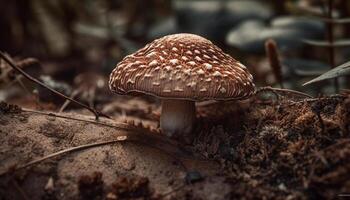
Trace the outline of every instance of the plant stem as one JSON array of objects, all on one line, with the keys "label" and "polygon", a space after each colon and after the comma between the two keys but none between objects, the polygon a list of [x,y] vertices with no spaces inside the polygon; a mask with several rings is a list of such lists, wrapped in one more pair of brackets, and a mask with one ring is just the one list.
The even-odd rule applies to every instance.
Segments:
[{"label": "plant stem", "polygon": [[[330,44],[329,49],[328,47],[329,57],[329,62],[331,66],[331,68],[335,68],[336,67],[335,56],[334,40],[334,23],[332,22],[333,16],[333,0],[328,0],[327,18],[331,20],[327,23],[327,39]],[[338,92],[339,90],[339,85],[338,80],[336,77],[334,80],[335,91]]]}]

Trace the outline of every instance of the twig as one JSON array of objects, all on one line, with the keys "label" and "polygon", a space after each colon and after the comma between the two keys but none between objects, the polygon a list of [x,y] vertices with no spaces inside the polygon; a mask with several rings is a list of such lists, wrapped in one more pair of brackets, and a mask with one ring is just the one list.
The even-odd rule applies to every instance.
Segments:
[{"label": "twig", "polygon": [[[34,160],[13,169],[2,172],[0,172],[0,177],[8,173],[23,169],[30,166],[37,164],[45,160],[67,153],[89,148],[121,142],[123,141],[136,143],[148,146],[157,149],[166,154],[177,160],[183,169],[187,171],[187,168],[183,161],[193,161],[194,158],[191,152],[189,152],[178,146],[180,145],[176,142],[160,136],[156,134],[146,134],[148,133],[138,131],[136,127],[127,127],[127,124],[117,124],[121,126],[116,126],[99,122],[80,119],[64,116],[57,115],[52,113],[48,113],[37,111],[32,111],[28,109],[21,109],[25,112],[30,112],[52,116],[81,121],[102,125],[115,128],[128,130],[130,131],[117,136],[116,135],[117,139],[89,144],[82,145],[62,150],[40,158]],[[207,162],[213,162],[210,160],[200,158],[196,158],[196,161]]]},{"label": "twig", "polygon": [[29,91],[29,90],[24,84],[21,80],[21,77],[16,76],[15,81],[17,81],[19,84],[26,92],[27,93],[32,96],[34,95]]},{"label": "twig", "polygon": [[12,68],[18,72],[31,81],[49,90],[55,94],[71,101],[87,109],[92,112],[95,116],[95,119],[98,120],[99,116],[104,116],[102,117],[110,118],[109,116],[102,113],[80,102],[68,97],[65,95],[45,85],[45,84],[34,78],[18,67],[16,65],[12,60],[7,57],[4,53],[0,51],[0,57],[4,59]]},{"label": "twig", "polygon": [[94,121],[77,118],[66,116],[61,115],[53,113],[50,113],[42,111],[33,110],[25,108],[22,108],[22,111],[32,113],[40,114],[50,116],[67,119],[76,121],[85,122],[89,123],[96,124],[113,128],[122,129],[127,129],[128,124],[124,123],[119,123],[118,126],[101,122],[99,121]]},{"label": "twig", "polygon": [[[164,151],[162,148],[156,145],[152,144],[148,144],[143,141],[140,141],[134,138],[130,137],[126,135],[119,135],[121,136],[117,136],[117,139],[99,142],[89,144],[81,145],[78,146],[65,149],[48,155],[34,160],[27,163],[11,169],[3,172],[0,172],[0,177],[10,172],[14,173],[14,172],[34,165],[51,158],[68,153],[75,152],[81,150],[100,146],[112,144],[125,141],[126,142],[131,142],[138,143],[149,146],[149,147],[157,149],[166,154],[170,156],[176,160],[180,162],[179,163],[184,170],[187,171],[187,167],[186,166],[181,159],[188,160],[193,160],[193,156],[191,159],[189,158],[185,158],[181,157],[179,158],[177,154],[173,152]],[[208,160],[203,160],[206,161]]]},{"label": "twig", "polygon": [[[58,112],[59,112],[59,113],[64,111],[65,108],[69,105],[70,101],[67,99],[61,107]],[[70,98],[74,99],[76,95],[80,94],[79,93],[79,90],[75,90],[75,92],[74,90],[70,96]]]},{"label": "twig", "polygon": [[[120,142],[125,140],[128,138],[125,136],[118,136],[116,140],[113,140],[100,142],[88,144],[78,146],[65,149],[48,155],[34,160],[27,163],[19,166],[14,169],[11,169],[11,172],[20,170],[36,164],[45,160],[70,152],[74,152],[76,151],[94,147]],[[7,173],[9,172],[7,171],[0,173],[0,176],[2,176]]]},{"label": "twig", "polygon": [[255,94],[262,93],[260,92],[265,92],[267,91],[284,93],[293,94],[300,96],[311,98],[313,98],[312,96],[305,93],[289,89],[276,88],[268,87],[262,87],[258,89]]}]

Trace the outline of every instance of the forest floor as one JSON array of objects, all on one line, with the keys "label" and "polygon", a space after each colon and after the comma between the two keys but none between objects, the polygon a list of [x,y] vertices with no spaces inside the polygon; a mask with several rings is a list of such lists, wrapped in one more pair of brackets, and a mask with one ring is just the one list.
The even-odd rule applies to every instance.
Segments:
[{"label": "forest floor", "polygon": [[[168,139],[161,135],[157,129],[159,118],[159,102],[141,97],[136,98],[116,96],[113,102],[99,107],[114,119],[101,118],[96,122],[93,116],[85,110],[75,109],[60,113],[46,110],[38,111],[32,100],[18,99],[11,102],[21,106],[16,106],[2,102],[0,106],[0,199],[232,199],[332,199],[350,194],[350,97],[344,94],[331,97],[309,98],[294,98],[286,96],[264,99],[256,97],[243,101],[211,102],[198,103],[197,108],[198,121],[194,132],[195,138],[192,144],[188,145]],[[28,163],[52,153],[69,148],[92,143],[96,144],[52,157],[36,163]],[[112,141],[107,144],[97,144],[106,141]]]}]

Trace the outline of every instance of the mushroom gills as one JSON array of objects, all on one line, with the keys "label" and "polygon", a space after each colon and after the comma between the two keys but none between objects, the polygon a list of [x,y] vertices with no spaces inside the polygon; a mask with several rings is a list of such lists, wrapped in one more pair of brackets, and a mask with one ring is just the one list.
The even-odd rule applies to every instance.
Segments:
[{"label": "mushroom gills", "polygon": [[[194,101],[185,100],[167,99],[163,99],[162,102],[162,107],[160,119],[160,127],[162,132],[169,137],[175,138],[178,137],[185,137],[190,135],[193,129],[196,117],[196,110]],[[187,140],[184,138],[181,139]]]}]

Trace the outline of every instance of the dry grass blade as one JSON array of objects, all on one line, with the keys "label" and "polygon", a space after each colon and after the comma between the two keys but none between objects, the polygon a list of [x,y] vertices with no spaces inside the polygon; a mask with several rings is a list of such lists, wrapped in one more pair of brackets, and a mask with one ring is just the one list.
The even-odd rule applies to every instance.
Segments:
[{"label": "dry grass blade", "polygon": [[[48,159],[61,155],[67,153],[85,149],[99,146],[116,143],[116,142],[120,142],[125,140],[128,138],[125,136],[120,136],[115,140],[106,141],[94,143],[83,145],[78,146],[65,149],[48,155],[41,158],[36,159],[25,164],[19,166],[14,169],[16,170],[20,170],[25,168],[36,164]],[[10,171],[0,172],[0,176],[4,175]],[[9,170],[12,171],[14,170]]]},{"label": "dry grass blade", "polygon": [[303,39],[302,42],[303,42],[310,45],[322,47],[346,47],[350,46],[350,41],[349,39],[345,39],[339,40],[333,42],[325,41],[312,40],[308,39]]},{"label": "dry grass blade", "polygon": [[313,83],[328,79],[335,78],[342,76],[349,75],[350,73],[350,61],[349,61],[345,63],[317,77],[303,84],[303,86],[308,85],[312,83]]},{"label": "dry grass blade", "polygon": [[307,18],[305,19],[312,18],[328,23],[339,24],[345,24],[350,23],[350,18],[333,19],[331,19],[323,17],[313,16],[304,17]]},{"label": "dry grass blade", "polygon": [[[64,154],[78,151],[90,148],[122,142],[131,142],[136,143],[160,150],[161,152],[166,154],[178,161],[184,170],[188,170],[182,160],[192,161],[193,157],[190,152],[185,151],[181,149],[176,145],[165,142],[157,139],[156,137],[152,138],[152,136],[148,134],[135,134],[131,133],[129,136],[128,132],[126,135],[120,135],[115,138],[117,139],[87,144],[78,146],[65,149],[34,160],[9,170],[0,173],[0,177],[8,173],[20,170],[34,165],[44,161],[51,158],[59,156]],[[152,145],[150,142],[148,141],[152,141]],[[204,161],[206,160],[201,160]]]}]

